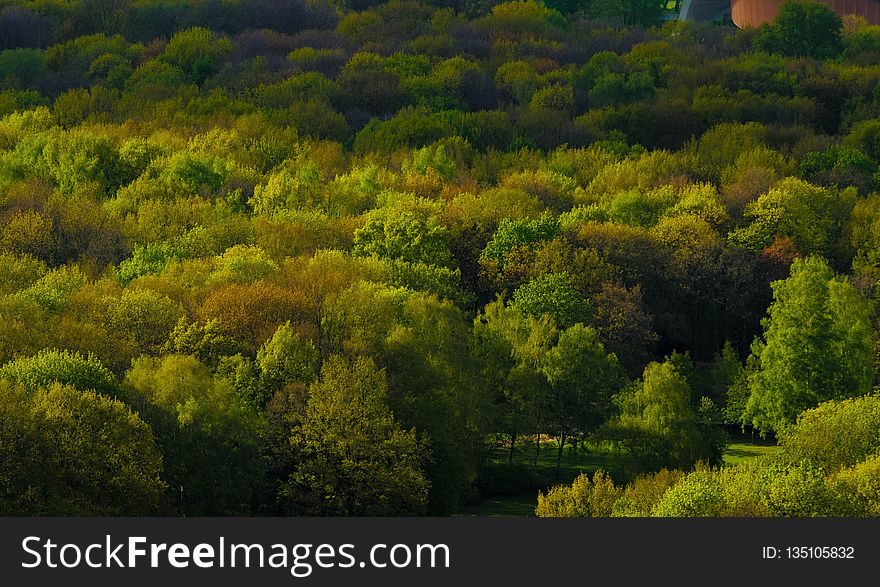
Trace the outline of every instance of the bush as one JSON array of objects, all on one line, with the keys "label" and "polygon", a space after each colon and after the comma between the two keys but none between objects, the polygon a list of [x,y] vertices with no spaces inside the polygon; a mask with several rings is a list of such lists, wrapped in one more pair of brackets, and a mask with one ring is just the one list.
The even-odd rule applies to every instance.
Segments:
[{"label": "bush", "polygon": [[716,517],[722,512],[724,501],[724,489],[717,475],[706,469],[695,471],[689,474],[681,481],[668,490],[652,510],[652,515],[656,517]]},{"label": "bush", "polygon": [[826,402],[800,414],[796,424],[780,438],[785,457],[792,462],[810,461],[830,473],[853,466],[876,453],[880,448],[880,395],[874,394],[869,396]]},{"label": "bush", "polygon": [[600,470],[594,474],[592,479],[586,474],[581,474],[570,487],[562,486],[556,486],[543,493],[538,493],[538,503],[536,509],[536,515],[540,517],[610,517],[615,503],[623,493],[623,489],[616,486],[611,478],[604,471]]},{"label": "bush", "polygon": [[850,468],[842,470],[831,480],[832,490],[838,509],[837,514],[847,516],[859,516],[876,517],[880,516],[880,455],[876,455]]},{"label": "bush", "polygon": [[769,482],[766,499],[769,510],[776,516],[795,517],[809,517],[834,515],[835,511],[833,497],[824,474],[821,469],[808,463],[803,463],[774,470]]},{"label": "bush", "polygon": [[664,468],[653,474],[640,476],[627,485],[621,497],[614,505],[612,515],[616,517],[632,516],[641,517],[649,516],[657,504],[669,489],[675,485],[684,477],[685,473],[679,470],[669,470]]}]

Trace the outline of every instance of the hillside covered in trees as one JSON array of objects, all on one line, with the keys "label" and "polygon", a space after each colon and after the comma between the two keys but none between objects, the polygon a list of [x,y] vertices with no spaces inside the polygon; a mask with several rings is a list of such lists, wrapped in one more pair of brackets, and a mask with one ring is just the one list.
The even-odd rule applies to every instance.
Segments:
[{"label": "hillside covered in trees", "polygon": [[[880,395],[875,394],[880,261],[880,29],[813,4],[785,4],[773,24],[753,29],[662,21],[662,5],[634,0],[536,2],[316,0],[0,0],[0,515],[450,515],[479,498],[532,488],[530,465],[512,459],[517,448],[553,451],[557,472],[566,452],[585,446],[611,451],[611,466],[540,494],[537,515],[880,515]],[[743,428],[780,441],[779,453],[732,466],[722,463],[729,434]]]}]

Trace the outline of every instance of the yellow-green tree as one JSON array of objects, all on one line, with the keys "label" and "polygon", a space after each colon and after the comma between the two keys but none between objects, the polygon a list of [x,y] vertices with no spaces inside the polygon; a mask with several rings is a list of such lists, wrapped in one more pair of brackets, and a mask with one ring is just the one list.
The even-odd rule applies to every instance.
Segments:
[{"label": "yellow-green tree", "polygon": [[360,358],[350,363],[341,357],[332,357],[323,365],[320,381],[312,385],[305,415],[300,426],[294,429],[290,441],[298,456],[297,464],[279,495],[286,512],[319,515],[416,515],[424,512],[427,499],[428,483],[422,470],[427,457],[424,445],[416,436],[415,430],[406,430],[396,421],[387,404],[388,389],[385,375],[369,358]]},{"label": "yellow-green tree", "polygon": [[773,283],[774,299],[764,323],[764,336],[754,342],[752,353],[757,359],[757,367],[750,377],[751,394],[742,420],[765,432],[781,430],[794,423],[799,413],[826,400],[859,396],[869,392],[873,383],[872,342],[870,315],[870,305],[846,279],[838,278],[821,257],[810,257],[794,261],[789,279]]}]

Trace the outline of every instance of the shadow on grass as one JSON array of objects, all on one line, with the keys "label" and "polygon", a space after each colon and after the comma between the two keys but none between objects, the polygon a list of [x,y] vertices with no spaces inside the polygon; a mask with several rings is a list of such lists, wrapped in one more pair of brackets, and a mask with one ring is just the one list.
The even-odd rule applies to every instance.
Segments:
[{"label": "shadow on grass", "polygon": [[[540,481],[540,487],[528,492],[519,492],[515,494],[489,497],[463,506],[461,516],[504,516],[508,517],[533,516],[537,501],[538,492],[560,484],[569,484],[579,475],[585,472],[592,475],[596,470],[602,469],[610,473],[613,479],[626,469],[628,462],[625,456],[615,451],[607,444],[586,444],[582,447],[568,447],[564,450],[560,466],[560,477],[555,479],[557,443],[550,441],[541,444],[536,463],[534,445],[516,448],[512,462],[533,466]],[[744,434],[733,434],[724,456],[725,464],[734,465],[750,459],[773,454],[780,450],[773,440],[762,439]],[[507,451],[499,448],[495,455],[496,462],[508,462]]]},{"label": "shadow on grass", "polygon": [[[530,467],[536,475],[539,485],[531,491],[488,497],[466,505],[461,510],[461,515],[480,516],[533,516],[539,491],[545,491],[554,485],[571,484],[576,477],[585,472],[591,474],[600,469],[607,471],[613,476],[626,465],[626,458],[606,444],[585,443],[580,446],[566,446],[561,459],[558,479],[556,475],[557,445],[555,441],[542,442],[536,458],[535,443],[518,446],[514,452],[512,463]],[[496,463],[508,463],[509,453],[500,446],[493,456]]]}]

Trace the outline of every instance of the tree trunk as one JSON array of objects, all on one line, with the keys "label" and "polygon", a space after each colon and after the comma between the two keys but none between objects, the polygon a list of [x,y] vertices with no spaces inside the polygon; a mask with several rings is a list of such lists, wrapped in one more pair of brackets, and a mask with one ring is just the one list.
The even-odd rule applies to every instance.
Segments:
[{"label": "tree trunk", "polygon": [[536,436],[536,445],[535,443],[536,448],[533,461],[533,468],[536,468],[539,456],[540,448],[540,433],[537,433]]},{"label": "tree trunk", "polygon": [[515,430],[510,433],[510,439],[509,458],[508,463],[512,463],[513,459],[515,443],[516,436],[516,432]]},{"label": "tree trunk", "polygon": [[558,479],[560,474],[561,458],[566,438],[566,434],[563,432],[559,438],[559,443],[557,451],[556,467],[555,478]]}]

